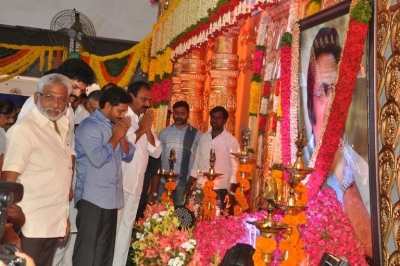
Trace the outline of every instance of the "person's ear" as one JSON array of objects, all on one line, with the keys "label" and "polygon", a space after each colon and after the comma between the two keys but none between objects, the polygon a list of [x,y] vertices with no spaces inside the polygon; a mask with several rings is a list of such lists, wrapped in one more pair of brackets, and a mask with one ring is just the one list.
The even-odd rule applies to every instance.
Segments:
[{"label": "person's ear", "polygon": [[36,105],[39,99],[39,95],[40,96],[38,92],[35,92],[34,95],[34,102]]}]

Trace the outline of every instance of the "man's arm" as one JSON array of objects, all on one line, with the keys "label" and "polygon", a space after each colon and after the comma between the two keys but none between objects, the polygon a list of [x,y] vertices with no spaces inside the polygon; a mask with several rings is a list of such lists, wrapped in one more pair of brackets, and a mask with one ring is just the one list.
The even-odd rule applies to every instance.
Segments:
[{"label": "man's arm", "polygon": [[1,178],[1,180],[12,182],[16,182],[17,178],[19,177],[20,173],[15,172],[11,171],[3,171]]}]

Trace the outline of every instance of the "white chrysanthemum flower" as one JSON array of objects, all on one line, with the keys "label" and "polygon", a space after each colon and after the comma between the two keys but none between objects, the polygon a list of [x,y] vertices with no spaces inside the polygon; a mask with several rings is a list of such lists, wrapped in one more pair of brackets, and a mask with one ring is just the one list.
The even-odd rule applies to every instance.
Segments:
[{"label": "white chrysanthemum flower", "polygon": [[163,211],[159,213],[159,215],[164,216],[165,216],[166,212],[167,211]]}]

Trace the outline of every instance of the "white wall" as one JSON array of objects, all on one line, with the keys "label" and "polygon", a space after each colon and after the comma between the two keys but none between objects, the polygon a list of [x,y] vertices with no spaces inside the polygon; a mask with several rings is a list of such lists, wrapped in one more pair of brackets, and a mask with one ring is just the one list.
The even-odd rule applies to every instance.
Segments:
[{"label": "white wall", "polygon": [[[15,88],[16,88],[21,91],[21,95],[28,96],[30,96],[34,94],[37,90],[37,84],[38,78],[27,77],[21,76],[17,76],[12,79],[5,82],[1,82],[0,85],[0,93],[8,93],[12,94]],[[87,94],[94,90],[98,90],[100,88],[99,87],[96,83],[91,86],[87,88]],[[4,77],[5,76],[0,76],[0,77]]]},{"label": "white wall", "polygon": [[66,9],[75,9],[88,17],[94,25],[97,36],[106,38],[127,40],[132,41],[140,41],[150,33],[152,29],[152,25],[156,23],[158,6],[152,6],[149,0],[47,0],[0,0],[1,7],[0,10],[0,24],[15,26],[25,26],[43,29],[49,29],[53,17],[59,12]]}]

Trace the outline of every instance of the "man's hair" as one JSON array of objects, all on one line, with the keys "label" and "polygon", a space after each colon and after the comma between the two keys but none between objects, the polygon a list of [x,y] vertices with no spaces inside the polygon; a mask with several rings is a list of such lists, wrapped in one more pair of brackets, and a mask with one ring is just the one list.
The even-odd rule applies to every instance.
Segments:
[{"label": "man's hair", "polygon": [[7,100],[0,101],[0,114],[7,115],[11,115],[16,109],[16,107],[14,103],[10,100],[6,99]]},{"label": "man's hair", "polygon": [[[315,72],[316,70],[316,61],[320,55],[328,53],[333,55],[337,64],[339,63],[340,58],[342,49],[341,49],[339,41],[339,36],[335,28],[323,27],[318,32],[314,39],[311,49],[310,53],[310,57],[307,75],[307,106],[309,119],[311,124],[315,126],[316,120],[313,98],[314,92],[314,87],[316,80]],[[323,87],[331,88],[330,83]]]},{"label": "man's hair", "polygon": [[228,119],[229,116],[228,112],[224,107],[220,106],[215,106],[217,107],[212,108],[209,113],[210,117],[213,113],[219,112],[222,112],[223,116],[224,121],[225,120]]},{"label": "man's hair", "polygon": [[87,99],[88,97],[89,96],[85,93],[82,93],[80,96],[81,99]]},{"label": "man's hair", "polygon": [[105,85],[101,88],[101,92],[102,91],[106,90],[114,86],[118,86],[117,85],[113,83],[109,83]]},{"label": "man's hair", "polygon": [[49,74],[41,77],[38,82],[37,87],[37,91],[41,93],[43,92],[44,87],[48,85],[59,84],[63,85],[67,88],[68,94],[69,95],[70,95],[72,88],[71,84],[70,79],[65,76],[61,74],[60,74],[52,73],[54,74]]},{"label": "man's hair", "polygon": [[61,64],[58,69],[58,73],[62,74],[66,76],[72,80],[76,80],[84,83],[88,86],[92,85],[94,83],[95,77],[94,71],[92,69],[86,62],[81,59],[75,58],[71,58],[73,59],[68,59]]},{"label": "man's hair", "polygon": [[134,97],[137,97],[137,95],[140,89],[143,88],[146,90],[151,90],[151,89],[148,83],[144,81],[135,81],[128,86],[127,91],[128,93],[132,93]]},{"label": "man's hair", "polygon": [[117,86],[113,86],[107,90],[103,91],[100,98],[99,102],[99,106],[101,110],[105,107],[105,103],[108,102],[113,106],[117,106],[120,104],[127,104],[132,102],[132,98],[131,97],[126,91],[121,88]]},{"label": "man's hair", "polygon": [[172,107],[173,110],[180,107],[184,107],[187,111],[188,113],[189,111],[189,104],[185,101],[177,101],[177,103],[176,101]]},{"label": "man's hair", "polygon": [[92,100],[97,101],[99,102],[102,94],[102,91],[100,90],[95,90],[90,93],[89,94],[87,98],[88,102]]}]

